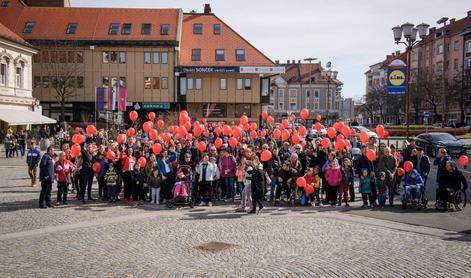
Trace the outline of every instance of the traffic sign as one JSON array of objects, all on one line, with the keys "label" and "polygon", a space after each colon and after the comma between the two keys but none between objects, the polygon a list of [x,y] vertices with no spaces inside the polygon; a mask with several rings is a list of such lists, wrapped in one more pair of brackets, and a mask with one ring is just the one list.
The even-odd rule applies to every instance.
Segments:
[{"label": "traffic sign", "polygon": [[431,113],[426,111],[426,112],[423,113],[423,117],[426,118],[431,118]]}]

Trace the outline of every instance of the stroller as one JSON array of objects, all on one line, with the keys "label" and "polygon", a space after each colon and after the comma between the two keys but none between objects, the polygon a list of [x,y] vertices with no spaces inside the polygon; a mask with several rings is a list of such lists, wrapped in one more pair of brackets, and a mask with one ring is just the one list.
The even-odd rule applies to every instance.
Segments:
[{"label": "stroller", "polygon": [[191,182],[192,172],[191,167],[186,165],[178,166],[177,173],[177,180],[172,190],[173,199],[169,200],[166,204],[168,208],[172,208],[176,205],[181,206],[188,206],[193,209],[194,205],[194,201],[191,196]]}]

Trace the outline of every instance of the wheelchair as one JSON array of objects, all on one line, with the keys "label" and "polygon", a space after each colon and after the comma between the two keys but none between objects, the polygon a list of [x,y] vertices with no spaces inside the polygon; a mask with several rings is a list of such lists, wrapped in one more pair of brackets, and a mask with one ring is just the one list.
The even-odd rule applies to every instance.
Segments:
[{"label": "wheelchair", "polygon": [[402,209],[406,209],[408,205],[412,205],[413,206],[415,205],[418,210],[425,209],[426,209],[428,204],[428,200],[425,196],[425,185],[420,188],[421,195],[421,199],[419,201],[415,201],[417,193],[417,188],[415,187],[411,187],[410,190],[410,199],[407,199],[406,195],[406,191],[404,188],[404,192],[402,198]]},{"label": "wheelchair", "polygon": [[438,210],[452,210],[461,211],[465,206],[466,208],[467,201],[467,197],[466,192],[463,191],[459,189],[447,188],[446,189],[446,193],[447,203],[446,207],[443,201],[437,198],[437,200],[435,204],[435,208]]}]

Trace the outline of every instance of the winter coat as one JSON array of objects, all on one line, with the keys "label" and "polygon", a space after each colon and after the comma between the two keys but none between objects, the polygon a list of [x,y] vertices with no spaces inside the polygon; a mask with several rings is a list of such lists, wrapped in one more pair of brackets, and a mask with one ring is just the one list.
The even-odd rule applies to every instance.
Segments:
[{"label": "winter coat", "polygon": [[32,167],[37,166],[40,160],[41,155],[39,150],[36,146],[34,150],[30,149],[28,150],[27,155],[27,160],[26,158],[27,165]]},{"label": "winter coat", "polygon": [[381,180],[382,179],[377,179],[376,183],[378,191],[378,192],[383,193],[387,191],[388,189],[388,181],[387,179]]},{"label": "winter coat", "polygon": [[236,161],[235,157],[232,155],[226,155],[228,156],[222,157],[220,159],[220,171],[221,177],[234,177],[236,173],[237,162]]},{"label": "winter coat", "polygon": [[466,192],[468,186],[467,181],[462,172],[458,170],[456,170],[452,172],[447,171],[444,175],[444,179],[446,182],[446,186],[447,188],[451,188],[455,190],[459,190],[461,189]]},{"label": "winter coat", "polygon": [[373,189],[374,183],[374,178],[370,176],[364,177],[363,176],[360,178],[359,191],[361,193],[371,193]]},{"label": "winter coat", "polygon": [[57,181],[60,182],[66,182],[67,180],[67,176],[69,176],[75,169],[75,165],[70,162],[69,160],[65,160],[61,162],[60,160],[59,160],[55,162],[54,167],[55,172],[57,176]]},{"label": "winter coat", "polygon": [[47,181],[52,182],[54,179],[54,163],[52,159],[49,155],[48,153],[45,153],[41,159],[40,164],[40,181]]},{"label": "winter coat", "polygon": [[334,168],[330,167],[326,170],[325,175],[325,177],[327,182],[329,186],[333,186],[334,187],[339,186],[341,181],[342,181],[342,173],[340,168]]},{"label": "winter coat", "polygon": [[[216,174],[216,172],[215,165],[212,164],[208,162],[207,164],[206,171],[206,176],[205,174],[206,179],[205,181],[213,181],[213,179]],[[201,163],[197,165],[196,170],[196,171],[199,175],[199,177],[198,181],[201,182],[204,180],[202,180],[203,176],[203,164],[205,163]]]},{"label": "winter coat", "polygon": [[251,184],[252,194],[252,198],[255,200],[260,200],[264,197],[263,196],[264,176],[262,163],[257,166],[258,167],[254,167],[252,174]]},{"label": "winter coat", "polygon": [[[405,186],[412,186],[410,185],[423,186],[424,184],[424,182],[422,178],[414,168],[407,176],[405,182]],[[416,176],[414,179],[413,177],[412,179],[411,174],[415,174]]]},{"label": "winter coat", "polygon": [[151,175],[147,177],[147,182],[149,185],[149,187],[154,188],[160,188],[162,183],[162,177],[158,175],[157,177]]},{"label": "winter coat", "polygon": [[396,159],[391,155],[388,156],[384,155],[379,158],[377,173],[384,172],[386,173],[386,177],[387,181],[392,179],[390,175],[391,174],[395,175],[396,169],[397,171]]}]

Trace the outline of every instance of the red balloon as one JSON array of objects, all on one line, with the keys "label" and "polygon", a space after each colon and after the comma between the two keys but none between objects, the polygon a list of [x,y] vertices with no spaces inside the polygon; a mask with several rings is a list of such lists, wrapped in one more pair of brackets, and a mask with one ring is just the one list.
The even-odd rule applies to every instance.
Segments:
[{"label": "red balloon", "polygon": [[298,134],[294,134],[291,138],[291,139],[293,143],[294,144],[298,144],[300,142],[300,138],[299,138]]},{"label": "red balloon", "polygon": [[217,149],[220,149],[223,143],[223,140],[220,138],[216,138],[214,143]]},{"label": "red balloon", "polygon": [[157,121],[157,125],[161,130],[163,128],[165,123],[164,122],[164,121],[160,119]]},{"label": "red balloon", "polygon": [[298,177],[296,181],[297,186],[301,188],[305,187],[306,185],[306,181],[304,177]]},{"label": "red balloon", "polygon": [[275,121],[273,117],[272,116],[268,116],[267,120],[270,125],[273,125]]},{"label": "red balloon", "polygon": [[159,155],[161,153],[162,149],[162,147],[160,143],[155,143],[154,145],[153,143],[152,149],[155,155]]},{"label": "red balloon", "polygon": [[187,133],[186,135],[186,139],[190,141],[193,140],[193,135],[191,133]]},{"label": "red balloon", "polygon": [[316,117],[316,120],[320,122],[322,118],[322,117],[319,113]]},{"label": "red balloon", "polygon": [[281,136],[281,131],[279,129],[275,129],[273,132],[273,136],[275,140],[278,140]]},{"label": "red balloon", "polygon": [[221,131],[222,130],[218,127],[215,127],[214,130],[215,133],[218,137],[220,135]]},{"label": "red balloon", "polygon": [[304,136],[306,135],[307,131],[306,127],[302,126],[299,126],[298,130],[299,134],[299,135]]},{"label": "red balloon", "polygon": [[145,157],[140,157],[138,160],[138,162],[141,168],[144,168],[145,167],[147,162]]},{"label": "red balloon", "polygon": [[155,119],[156,115],[154,112],[149,112],[148,116],[149,120],[153,121]]},{"label": "red balloon", "polygon": [[223,128],[223,135],[228,136],[232,135],[232,130],[228,125],[224,125]]},{"label": "red balloon", "polygon": [[309,116],[309,110],[305,108],[301,110],[300,115],[303,120],[306,120]]},{"label": "red balloon", "polygon": [[405,174],[405,170],[402,168],[397,168],[398,176],[400,177],[404,175]]},{"label": "red balloon", "polygon": [[207,137],[210,135],[209,131],[207,130],[204,131],[204,136]]},{"label": "red balloon", "polygon": [[369,148],[366,152],[366,157],[367,155],[368,160],[372,161],[376,160],[376,154],[374,150],[370,149]]},{"label": "red balloon", "polygon": [[411,161],[408,161],[404,162],[404,168],[406,172],[410,172],[414,167],[413,163]]},{"label": "red balloon", "polygon": [[231,137],[229,140],[229,144],[231,148],[235,148],[237,145],[238,141],[235,137]]},{"label": "red balloon", "polygon": [[186,111],[181,111],[179,117],[180,124],[184,125],[185,124],[187,123],[189,119],[188,114]]},{"label": "red balloon", "polygon": [[389,136],[389,132],[385,130],[382,136],[384,138],[382,139],[387,139]]},{"label": "red balloon", "polygon": [[269,161],[271,159],[272,155],[272,153],[268,150],[264,150],[263,152],[262,150],[261,156],[261,160],[264,161]]},{"label": "red balloon", "polygon": [[335,122],[333,125],[333,127],[336,131],[340,131],[341,127],[341,126],[339,122]]},{"label": "red balloon", "polygon": [[321,145],[322,145],[324,149],[328,149],[331,143],[330,139],[326,137],[321,140]]},{"label": "red balloon", "polygon": [[72,138],[72,142],[76,144],[80,144],[86,141],[84,140],[86,139],[85,136],[84,136],[80,134],[75,134]]},{"label": "red balloon", "polygon": [[237,127],[235,127],[232,132],[233,136],[238,139],[241,137],[243,130],[242,132],[241,128]]},{"label": "red balloon", "polygon": [[375,129],[376,129],[376,133],[381,137],[383,136],[385,129],[383,125],[377,125]]},{"label": "red balloon", "polygon": [[79,144],[74,144],[71,148],[71,153],[73,157],[74,155],[74,157],[79,155],[81,151],[81,148]]},{"label": "red balloon", "polygon": [[244,125],[248,123],[248,117],[245,115],[244,115],[240,117],[240,123]]},{"label": "red balloon", "polygon": [[335,137],[336,133],[336,132],[335,128],[331,127],[330,126],[327,130],[327,136],[331,138],[332,140]]},{"label": "red balloon", "polygon": [[317,132],[320,132],[322,128],[322,126],[318,121],[314,126]]},{"label": "red balloon", "polygon": [[138,113],[135,111],[131,111],[129,115],[129,119],[133,122],[135,122],[138,118]]},{"label": "red balloon", "polygon": [[290,120],[293,121],[296,119],[296,116],[293,114],[290,115]]},{"label": "red balloon", "polygon": [[310,185],[306,185],[304,188],[304,189],[306,193],[307,194],[309,195],[314,193],[314,190],[315,192],[314,186],[313,186],[309,184]]},{"label": "red balloon", "polygon": [[193,132],[196,137],[198,137],[202,134],[203,130],[202,126],[198,123],[193,125],[195,126],[194,127]]},{"label": "red balloon", "polygon": [[463,167],[466,167],[469,161],[469,159],[466,155],[462,155],[461,157],[460,155],[458,162],[459,160],[459,164]]},{"label": "red balloon", "polygon": [[101,164],[97,162],[95,162],[92,166],[92,168],[94,172],[95,173],[99,173],[101,169]]},{"label": "red balloon", "polygon": [[158,135],[157,130],[153,129],[152,128],[149,132],[149,138],[153,141],[157,140]]},{"label": "red balloon", "polygon": [[267,133],[267,132],[268,131],[264,130],[260,133],[260,137],[263,138],[265,138]]},{"label": "red balloon", "polygon": [[266,120],[268,117],[268,113],[265,111],[264,110],[261,114],[263,120]]},{"label": "red balloon", "polygon": [[186,130],[188,133],[191,129],[191,125],[190,121],[187,121],[183,126]]},{"label": "red balloon", "polygon": [[354,136],[356,132],[355,129],[351,128],[350,131],[350,136]]},{"label": "red balloon", "polygon": [[284,129],[281,134],[282,138],[283,141],[287,141],[290,137],[290,131],[288,129]]},{"label": "red balloon", "polygon": [[253,130],[250,132],[250,136],[252,139],[256,139],[258,136],[257,132]]},{"label": "red balloon", "polygon": [[250,128],[252,131],[256,131],[258,128],[257,124],[255,123],[251,123]]},{"label": "red balloon", "polygon": [[110,160],[114,161],[116,159],[116,155],[113,151],[109,150],[106,155],[106,157],[109,161]]},{"label": "red balloon", "polygon": [[152,121],[148,121],[143,124],[143,129],[145,133],[148,133],[153,127],[153,123]]},{"label": "red balloon", "polygon": [[365,131],[361,131],[359,136],[362,143],[364,143],[364,144],[368,142],[369,138],[369,136],[367,132]]},{"label": "red balloon", "polygon": [[283,119],[281,124],[282,128],[288,128],[289,124],[289,121],[287,119]]},{"label": "red balloon", "polygon": [[202,118],[202,123],[205,125],[207,125],[207,119],[206,118]]},{"label": "red balloon", "polygon": [[199,142],[198,145],[198,150],[201,152],[205,152],[206,148],[206,143],[204,142]]},{"label": "red balloon", "polygon": [[336,141],[343,140],[346,138],[341,134],[339,134],[338,136],[337,134]]},{"label": "red balloon", "polygon": [[187,133],[187,129],[183,126],[181,126],[177,128],[177,132],[180,138],[184,138]]},{"label": "red balloon", "polygon": [[94,125],[89,125],[86,127],[86,131],[87,135],[94,135],[96,133],[96,129]]},{"label": "red balloon", "polygon": [[172,136],[168,133],[163,133],[162,135],[162,139],[166,142],[169,142],[170,141]]},{"label": "red balloon", "polygon": [[126,133],[127,136],[130,137],[131,137],[135,135],[135,129],[131,127],[131,128],[128,129]]},{"label": "red balloon", "polygon": [[345,138],[349,137],[350,135],[350,128],[347,126],[343,126],[341,130],[341,132]]},{"label": "red balloon", "polygon": [[338,150],[343,150],[345,148],[346,144],[344,139],[339,139],[341,140],[337,140],[335,144],[335,148]]},{"label": "red balloon", "polygon": [[117,137],[117,142],[121,144],[126,142],[127,138],[125,134],[119,134]]}]

